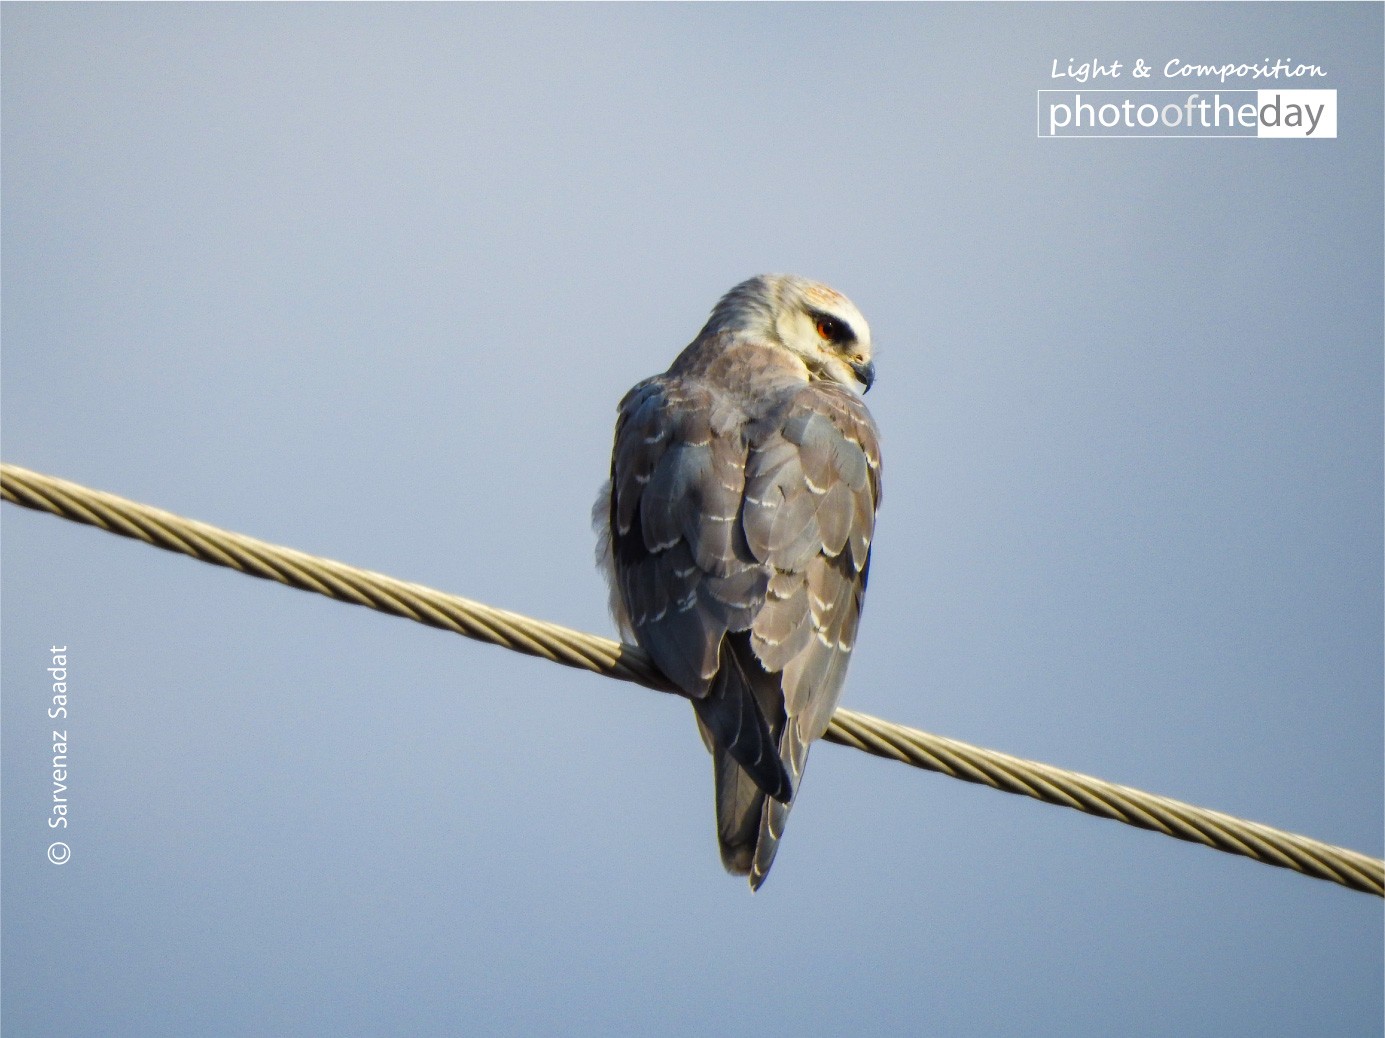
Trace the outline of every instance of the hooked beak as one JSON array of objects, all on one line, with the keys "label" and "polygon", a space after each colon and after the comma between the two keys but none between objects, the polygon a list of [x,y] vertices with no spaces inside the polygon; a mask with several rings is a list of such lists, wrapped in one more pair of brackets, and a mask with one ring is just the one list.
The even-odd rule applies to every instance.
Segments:
[{"label": "hooked beak", "polygon": [[856,378],[864,387],[863,394],[869,391],[873,384],[876,376],[875,365],[870,361],[857,364],[852,364],[851,368]]}]

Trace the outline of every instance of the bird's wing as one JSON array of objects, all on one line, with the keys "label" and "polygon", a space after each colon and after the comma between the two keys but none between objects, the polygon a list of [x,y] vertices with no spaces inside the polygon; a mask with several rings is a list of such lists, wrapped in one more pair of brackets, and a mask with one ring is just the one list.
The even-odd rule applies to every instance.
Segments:
[{"label": "bird's wing", "polygon": [[[854,643],[867,579],[875,516],[881,497],[879,435],[865,407],[856,395],[830,384],[814,383],[803,388],[750,446],[746,462],[742,527],[751,555],[771,569],[765,600],[752,621],[748,646],[764,672],[777,678],[786,720],[779,741],[779,755],[795,791],[812,741],[822,736],[836,707]],[[757,887],[769,870],[791,802],[764,802],[750,868],[752,886]],[[720,780],[718,803],[741,810],[742,820],[728,819],[721,830],[744,832],[754,804],[730,783],[723,798]]]},{"label": "bird's wing", "polygon": [[769,870],[811,742],[823,734],[838,701],[854,641],[868,569],[875,513],[880,497],[880,458],[875,425],[856,395],[833,385],[810,384],[743,421],[727,421],[725,401],[707,383],[660,375],[634,387],[621,404],[613,455],[609,513],[614,571],[629,625],[663,672],[691,698],[714,758],[719,836],[724,864],[758,886]]},{"label": "bird's wing", "polygon": [[703,382],[661,375],[637,385],[621,403],[613,452],[609,515],[613,567],[626,618],[637,639],[661,669],[692,701],[704,730],[770,795],[787,801],[792,789],[777,752],[784,711],[777,697],[760,695],[727,639],[728,632],[747,632],[766,599],[771,570],[751,552],[740,519],[748,453],[743,418]]}]

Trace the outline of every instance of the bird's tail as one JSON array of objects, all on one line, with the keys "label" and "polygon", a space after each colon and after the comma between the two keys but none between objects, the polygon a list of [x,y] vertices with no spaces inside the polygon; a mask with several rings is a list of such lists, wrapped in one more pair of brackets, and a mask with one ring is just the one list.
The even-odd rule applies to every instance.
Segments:
[{"label": "bird's tail", "polygon": [[714,745],[712,749],[716,792],[716,814],[719,844],[723,864],[727,871],[735,875],[749,875],[755,862],[760,827],[766,801],[772,802],[732,757],[721,746]]},{"label": "bird's tail", "polygon": [[[758,890],[765,880],[775,857],[793,801],[792,796],[787,803],[764,797],[758,825],[758,836],[749,870],[749,882],[752,890]],[[789,724],[781,739],[781,760],[791,779],[796,796],[810,744],[800,739],[795,725]]]},{"label": "bird's tail", "polygon": [[748,636],[732,634],[724,641],[720,670],[707,699],[694,701],[700,726],[713,757],[718,836],[723,864],[733,874],[749,876],[752,889],[758,889],[765,879],[776,852],[807,756],[807,744],[800,738],[796,725],[786,723],[778,675],[767,674],[750,649]]},{"label": "bird's tail", "polygon": [[[723,866],[732,874],[748,876],[752,890],[758,890],[766,878],[774,860],[793,801],[785,803],[767,796],[725,750],[715,745],[712,750],[716,788],[716,808],[718,835]],[[806,761],[808,746],[791,730],[783,740],[783,763],[790,772],[795,788]]]}]

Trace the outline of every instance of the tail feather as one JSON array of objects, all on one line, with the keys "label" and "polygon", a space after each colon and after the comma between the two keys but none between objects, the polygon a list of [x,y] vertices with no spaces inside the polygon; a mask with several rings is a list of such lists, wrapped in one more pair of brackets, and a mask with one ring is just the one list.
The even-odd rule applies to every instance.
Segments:
[{"label": "tail feather", "polygon": [[735,875],[749,875],[755,858],[765,802],[774,803],[727,752],[719,747],[714,747],[713,757],[716,792],[716,809],[718,837],[722,861],[727,871]]},{"label": "tail feather", "polygon": [[806,760],[808,744],[785,716],[779,675],[767,673],[754,656],[746,638],[732,634],[723,643],[720,672],[707,699],[694,701],[703,735],[713,754],[718,838],[724,867],[733,874],[748,876],[752,890],[761,887],[772,865]]},{"label": "tail feather", "polygon": [[[793,801],[792,797],[788,802],[766,799],[761,809],[755,849],[748,873],[752,890],[758,890],[765,880],[775,857]],[[795,797],[806,761],[809,745],[799,737],[796,725],[789,724],[781,740],[781,761],[791,777]]]}]

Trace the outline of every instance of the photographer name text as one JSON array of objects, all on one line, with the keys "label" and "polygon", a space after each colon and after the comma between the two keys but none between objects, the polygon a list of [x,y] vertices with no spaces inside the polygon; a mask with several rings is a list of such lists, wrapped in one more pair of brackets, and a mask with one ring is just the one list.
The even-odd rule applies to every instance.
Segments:
[{"label": "photographer name text", "polygon": [[[69,806],[68,729],[64,726],[51,728],[51,764],[52,794],[47,826],[50,830],[69,829]],[[48,720],[65,722],[68,716],[69,699],[67,646],[52,645],[50,649],[51,664],[47,669],[51,689],[46,713]],[[56,865],[66,864],[70,857],[70,848],[62,841],[50,844],[47,854],[49,861]]]}]

